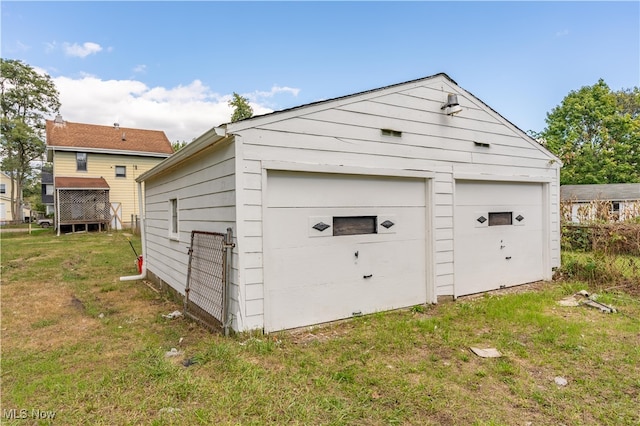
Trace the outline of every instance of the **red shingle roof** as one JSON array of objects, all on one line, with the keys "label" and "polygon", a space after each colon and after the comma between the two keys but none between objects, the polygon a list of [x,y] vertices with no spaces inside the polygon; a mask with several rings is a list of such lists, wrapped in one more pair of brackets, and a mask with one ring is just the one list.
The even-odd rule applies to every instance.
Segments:
[{"label": "red shingle roof", "polygon": [[101,177],[99,178],[71,177],[55,177],[55,188],[58,189],[111,189],[105,179]]},{"label": "red shingle roof", "polygon": [[163,131],[138,129],[110,126],[104,126],[88,124],[76,123],[66,121],[60,124],[50,120],[46,120],[46,142],[49,147],[61,147],[87,149],[119,150],[151,153],[172,154],[173,150],[171,144]]}]

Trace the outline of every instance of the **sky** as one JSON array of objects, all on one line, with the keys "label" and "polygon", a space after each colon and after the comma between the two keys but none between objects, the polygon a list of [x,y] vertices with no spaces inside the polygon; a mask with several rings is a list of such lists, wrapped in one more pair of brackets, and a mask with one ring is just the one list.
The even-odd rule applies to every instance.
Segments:
[{"label": "sky", "polygon": [[74,122],[163,130],[171,142],[192,140],[213,127],[230,121],[232,110],[228,102],[235,91],[248,99],[256,115],[399,83],[443,72],[522,130],[543,131],[546,116],[571,91],[604,80],[613,91],[640,85],[640,2],[458,2],[415,1],[411,2],[267,2],[165,1],[159,2],[1,1],[1,58],[19,60],[52,78],[59,92],[63,119]]}]

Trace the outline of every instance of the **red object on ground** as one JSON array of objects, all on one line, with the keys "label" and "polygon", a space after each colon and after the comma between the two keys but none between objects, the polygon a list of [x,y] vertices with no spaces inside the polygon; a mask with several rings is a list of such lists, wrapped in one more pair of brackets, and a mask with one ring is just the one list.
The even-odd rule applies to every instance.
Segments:
[{"label": "red object on ground", "polygon": [[143,261],[143,257],[141,254],[137,259],[137,263],[138,273],[141,274],[142,272]]}]

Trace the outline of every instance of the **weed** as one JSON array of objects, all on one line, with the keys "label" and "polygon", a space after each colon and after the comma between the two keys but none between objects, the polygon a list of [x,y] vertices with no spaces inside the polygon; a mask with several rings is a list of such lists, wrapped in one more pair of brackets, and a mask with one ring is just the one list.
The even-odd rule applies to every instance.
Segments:
[{"label": "weed", "polygon": [[47,327],[55,324],[59,321],[55,319],[43,319],[35,322],[31,324],[32,329],[37,329]]}]

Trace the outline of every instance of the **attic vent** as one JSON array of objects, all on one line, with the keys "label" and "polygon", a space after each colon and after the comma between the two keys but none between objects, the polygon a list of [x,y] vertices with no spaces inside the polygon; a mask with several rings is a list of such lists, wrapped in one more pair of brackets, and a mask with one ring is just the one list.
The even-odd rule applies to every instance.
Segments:
[{"label": "attic vent", "polygon": [[489,143],[481,142],[474,141],[475,146],[479,147],[488,148],[490,147],[490,145]]},{"label": "attic vent", "polygon": [[381,134],[384,136],[401,137],[402,135],[402,133],[403,132],[390,129],[381,129]]}]

